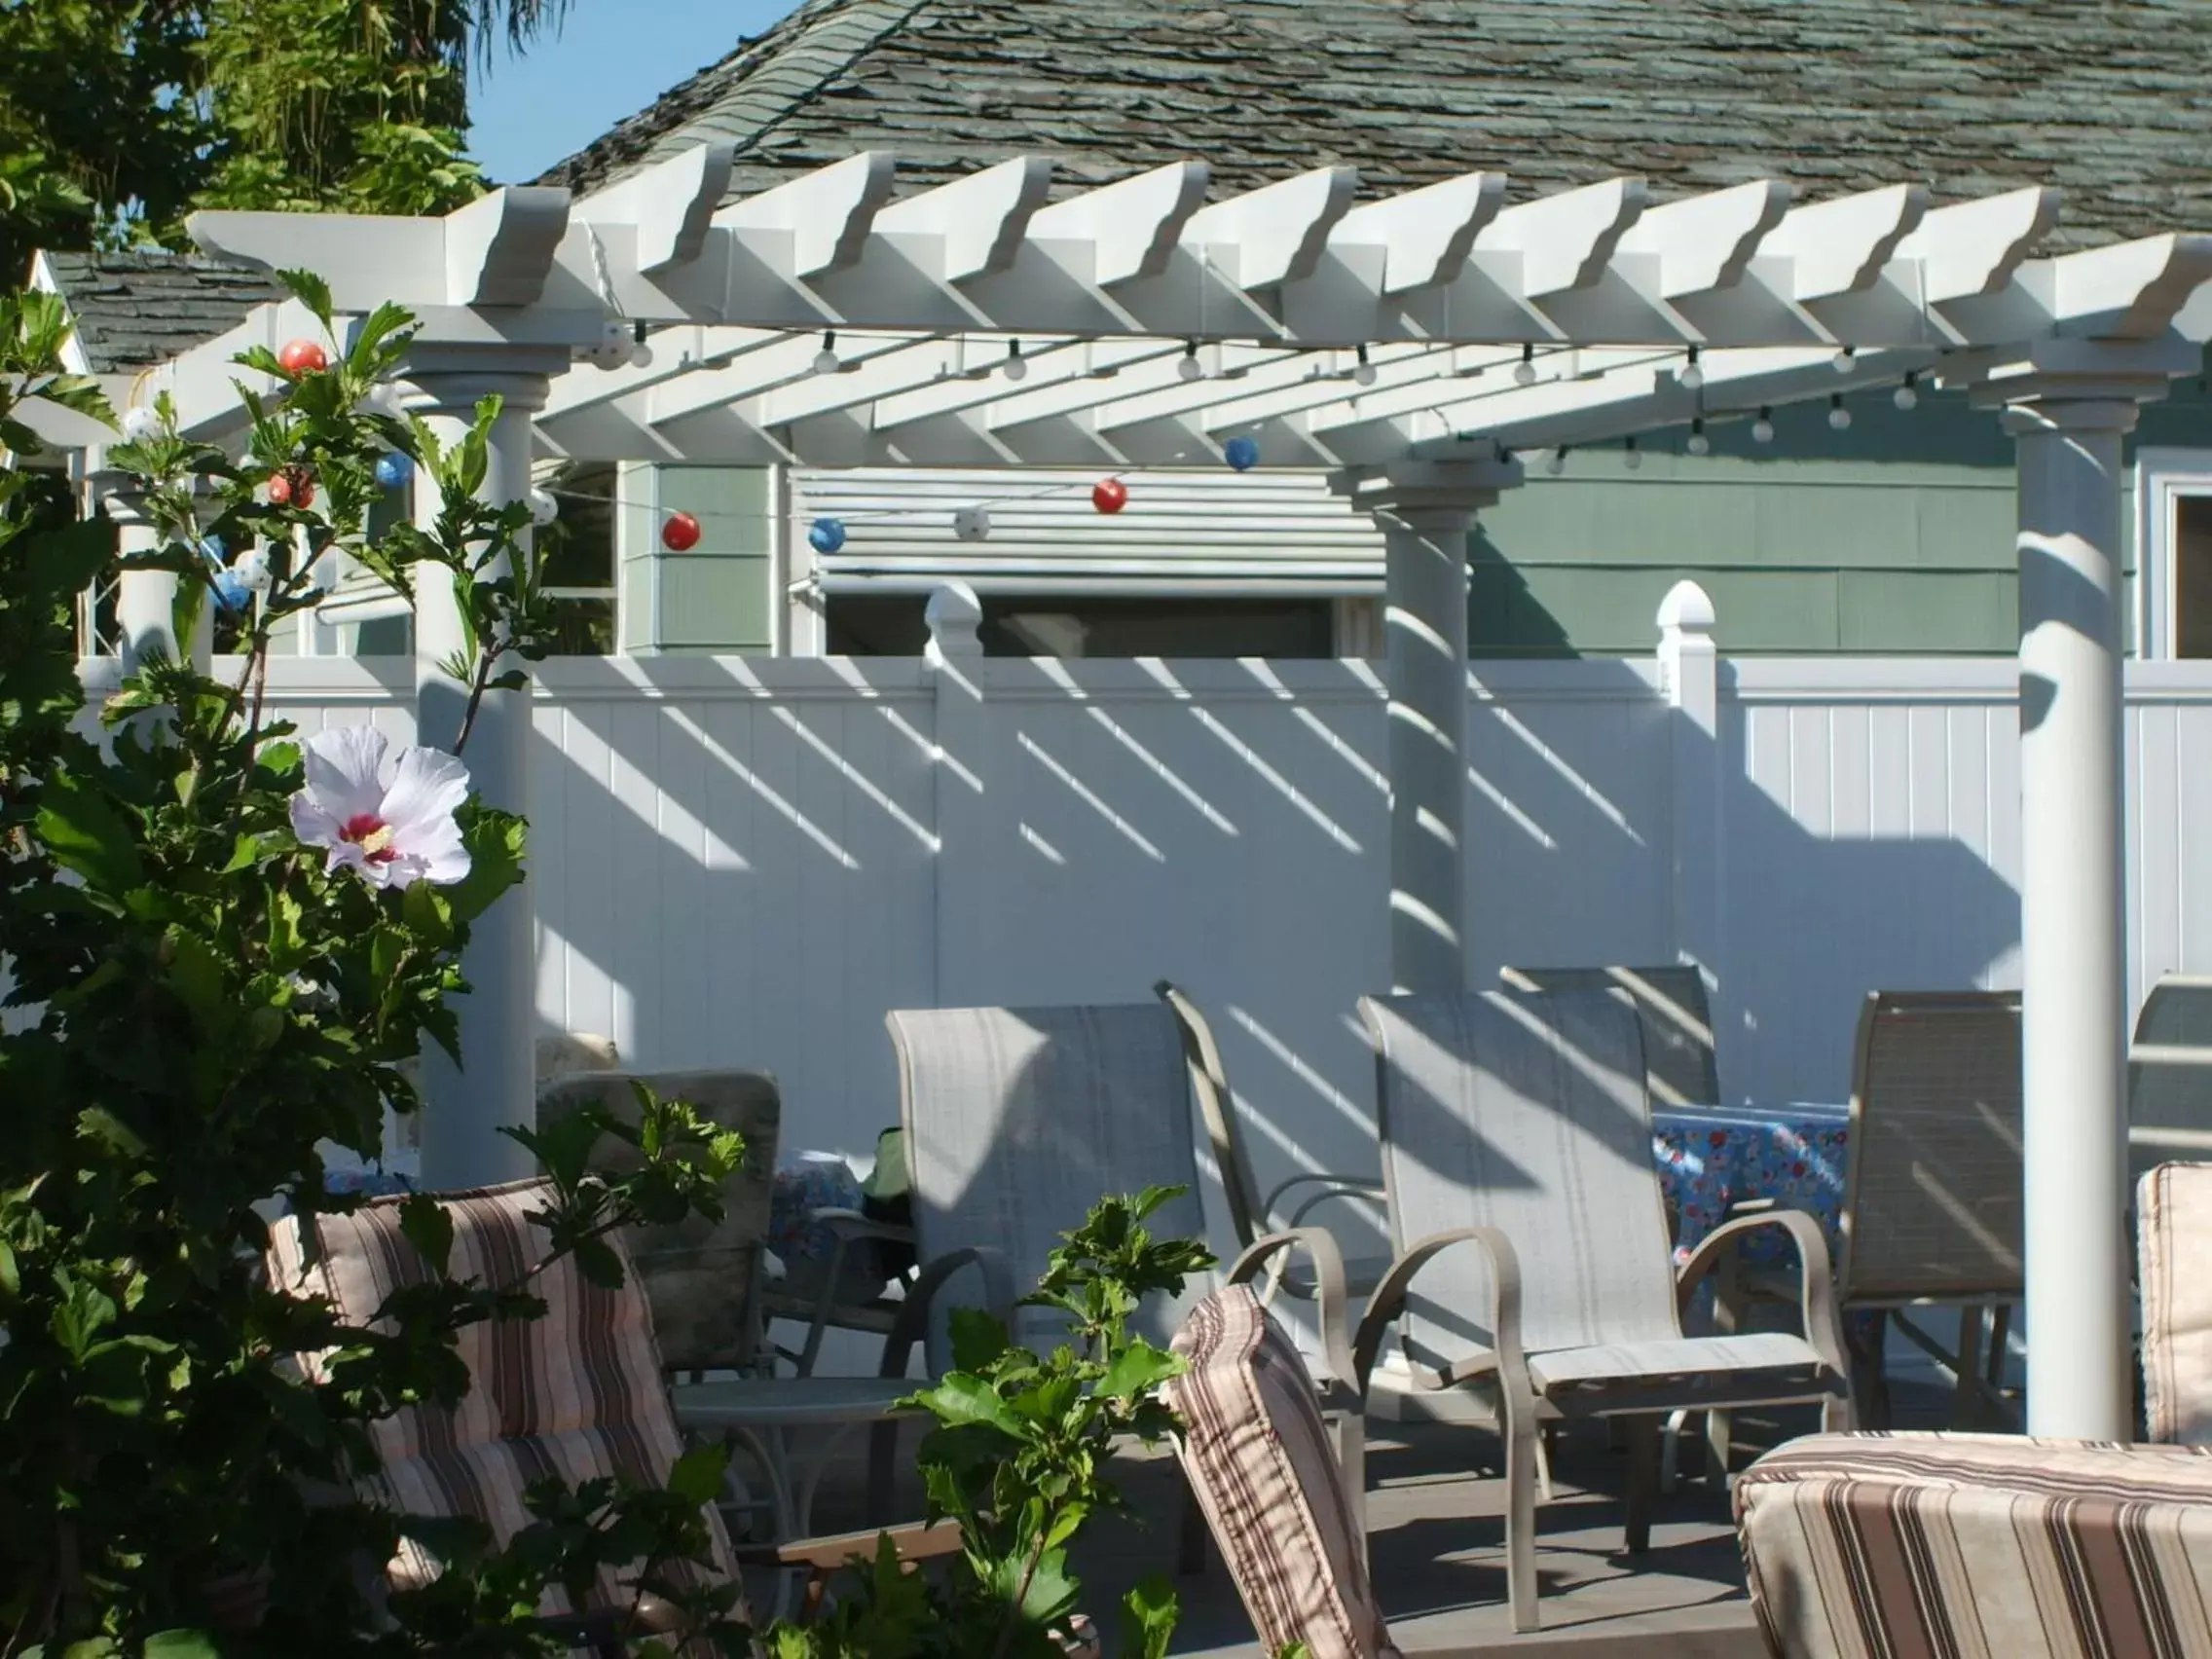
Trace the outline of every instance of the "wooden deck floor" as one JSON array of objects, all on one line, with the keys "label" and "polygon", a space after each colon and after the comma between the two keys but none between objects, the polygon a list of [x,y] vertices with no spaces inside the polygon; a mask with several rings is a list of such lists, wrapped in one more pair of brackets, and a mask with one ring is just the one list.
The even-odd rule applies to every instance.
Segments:
[{"label": "wooden deck floor", "polygon": [[[1651,1550],[1637,1559],[1624,1554],[1621,1530],[1626,1459],[1600,1425],[1582,1425],[1564,1436],[1555,1464],[1558,1498],[1538,1511],[1543,1629],[1528,1636],[1511,1633],[1504,1605],[1502,1497],[1497,1442],[1480,1430],[1374,1424],[1369,1431],[1371,1562],[1379,1594],[1409,1659],[1498,1652],[1574,1659],[1763,1659],[1725,1496],[1713,1482],[1687,1481],[1657,1506]],[[1171,1456],[1131,1453],[1117,1459],[1117,1475],[1133,1518],[1102,1517],[1088,1529],[1075,1562],[1088,1607],[1113,1640],[1122,1593],[1148,1573],[1173,1573],[1181,1478]],[[1231,1579],[1210,1552],[1203,1574],[1174,1579],[1182,1606],[1173,1653],[1193,1659],[1264,1659]],[[859,1437],[854,1437],[825,1476],[814,1519],[821,1532],[861,1525]],[[1760,1450],[1818,1426],[1811,1409],[1740,1416],[1738,1468]],[[1948,1399],[1928,1383],[1893,1375],[1894,1403],[1899,1427],[1938,1426],[1946,1418]],[[919,1486],[908,1463],[900,1490],[900,1513],[921,1513]]]}]

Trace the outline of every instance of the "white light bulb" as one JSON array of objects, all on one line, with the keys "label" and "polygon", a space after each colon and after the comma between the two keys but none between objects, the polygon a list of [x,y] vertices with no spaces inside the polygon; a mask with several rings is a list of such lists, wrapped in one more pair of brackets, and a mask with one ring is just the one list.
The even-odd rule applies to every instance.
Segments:
[{"label": "white light bulb", "polygon": [[1831,428],[1840,431],[1848,428],[1852,423],[1852,415],[1850,410],[1839,403],[1830,408],[1827,419]]},{"label": "white light bulb", "polygon": [[1514,367],[1513,378],[1517,385],[1525,387],[1534,384],[1538,374],[1531,359],[1525,357]]},{"label": "white light bulb", "polygon": [[1686,363],[1677,376],[1677,383],[1684,389],[1693,391],[1702,388],[1705,384],[1704,372],[1697,362],[1693,360]]},{"label": "white light bulb", "polygon": [[954,515],[954,530],[957,536],[964,540],[981,540],[988,536],[990,529],[989,515],[984,507],[977,505],[959,508]]},{"label": "white light bulb", "polygon": [[1898,410],[1910,411],[1916,407],[1919,400],[1915,387],[1909,381],[1899,386],[1893,393],[1893,401]]},{"label": "white light bulb", "polygon": [[267,552],[257,547],[239,555],[232,563],[231,570],[243,585],[254,592],[267,592],[273,584],[273,575]]},{"label": "white light bulb", "polygon": [[1847,346],[1839,350],[1831,360],[1834,369],[1838,374],[1852,374],[1857,366],[1855,349]]},{"label": "white light bulb", "polygon": [[121,421],[122,435],[127,441],[134,444],[148,441],[158,436],[161,430],[160,419],[152,408],[134,407],[126,412]]},{"label": "white light bulb", "polygon": [[628,359],[631,364],[641,369],[650,367],[654,360],[654,350],[649,344],[641,341],[634,344]]},{"label": "white light bulb", "polygon": [[1187,353],[1179,361],[1177,371],[1178,377],[1185,382],[1195,382],[1202,378],[1203,370],[1195,353]]},{"label": "white light bulb", "polygon": [[1374,386],[1378,377],[1378,370],[1372,362],[1361,360],[1352,369],[1352,381],[1361,387]]},{"label": "white light bulb", "polygon": [[1565,473],[1567,452],[1564,447],[1555,451],[1546,461],[1546,471],[1553,476],[1559,476]]},{"label": "white light bulb", "polygon": [[527,498],[532,523],[538,528],[548,527],[556,521],[559,511],[558,502],[552,494],[542,489],[532,489]]},{"label": "white light bulb", "polygon": [[1641,451],[1632,444],[1624,451],[1624,464],[1627,469],[1632,470],[1640,469],[1642,463],[1642,457]]},{"label": "white light bulb", "polygon": [[817,375],[833,375],[840,371],[841,361],[833,350],[826,348],[816,353],[812,361],[812,372]]},{"label": "white light bulb", "polygon": [[1710,454],[1711,446],[1710,441],[1703,431],[1694,431],[1688,437],[1685,444],[1686,452],[1692,457],[1704,457]]},{"label": "white light bulb", "polygon": [[1008,356],[1002,366],[1002,375],[1009,383],[1019,383],[1026,378],[1028,371],[1028,364],[1017,352]]},{"label": "white light bulb", "polygon": [[1775,426],[1770,417],[1762,411],[1751,425],[1751,434],[1754,442],[1762,445],[1773,443],[1775,436]]}]

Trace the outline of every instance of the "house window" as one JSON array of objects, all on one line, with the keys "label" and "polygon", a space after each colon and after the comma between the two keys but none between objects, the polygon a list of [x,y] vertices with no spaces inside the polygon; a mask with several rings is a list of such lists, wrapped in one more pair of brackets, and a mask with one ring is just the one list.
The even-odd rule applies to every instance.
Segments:
[{"label": "house window", "polygon": [[2160,658],[2212,658],[2212,451],[2145,450],[2137,455],[2137,623],[2140,655]]},{"label": "house window", "polygon": [[542,578],[546,593],[557,602],[560,622],[554,652],[569,655],[608,655],[616,650],[616,470],[612,464],[568,467],[544,483],[556,496],[560,512],[553,525],[538,533],[538,546],[543,554]]},{"label": "house window", "polygon": [[[1077,658],[1327,658],[1333,654],[1334,606],[1329,599],[1275,598],[1231,599],[1158,597],[1101,598],[1056,595],[984,595],[979,637],[987,656]],[[831,655],[921,655],[928,639],[924,594],[833,594],[826,605],[826,649]]]}]

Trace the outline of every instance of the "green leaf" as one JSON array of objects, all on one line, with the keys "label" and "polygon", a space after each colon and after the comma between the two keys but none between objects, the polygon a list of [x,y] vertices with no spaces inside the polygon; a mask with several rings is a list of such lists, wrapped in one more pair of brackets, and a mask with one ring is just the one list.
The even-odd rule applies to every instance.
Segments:
[{"label": "green leaf", "polygon": [[186,1630],[171,1630],[148,1637],[144,1646],[145,1659],[221,1659],[220,1650],[210,1637],[202,1632]]},{"label": "green leaf", "polygon": [[89,1107],[78,1114],[78,1132],[111,1152],[128,1159],[143,1158],[147,1150],[144,1140],[104,1107]]},{"label": "green leaf", "polygon": [[12,1300],[20,1294],[20,1281],[18,1266],[14,1249],[5,1239],[0,1239],[0,1294]]},{"label": "green leaf", "polygon": [[284,269],[277,273],[278,277],[290,290],[321,322],[326,332],[331,329],[334,311],[332,294],[329,284],[316,273],[303,269]]},{"label": "green leaf", "polygon": [[68,773],[50,779],[41,793],[35,829],[57,864],[83,878],[94,890],[117,896],[142,884],[144,876],[133,834],[125,819],[103,795]]},{"label": "green leaf", "polygon": [[721,1493],[727,1462],[727,1448],[722,1442],[716,1441],[702,1444],[680,1456],[671,1467],[667,1482],[668,1492],[694,1505],[703,1506],[714,1501]]},{"label": "green leaf", "polygon": [[440,1276],[448,1274],[455,1229],[451,1214],[431,1195],[419,1193],[408,1198],[400,1206],[401,1233]]},{"label": "green leaf", "polygon": [[1121,1653],[1134,1659],[1165,1659],[1179,1616],[1179,1600],[1171,1584],[1164,1578],[1155,1574],[1144,1579],[1124,1597]]},{"label": "green leaf", "polygon": [[424,943],[434,948],[444,948],[454,938],[453,909],[446,897],[428,881],[416,881],[404,890],[401,905],[402,920]]},{"label": "green leaf", "polygon": [[1184,1371],[1184,1363],[1179,1356],[1154,1346],[1140,1338],[1133,1338],[1113,1359],[1096,1389],[1098,1395],[1112,1399],[1134,1399],[1150,1394],[1162,1382]]},{"label": "green leaf", "polygon": [[165,931],[162,943],[166,961],[162,977],[195,1023],[216,1038],[230,1030],[235,1022],[236,1004],[224,971],[223,962],[204,939],[174,926]]},{"label": "green leaf", "polygon": [[1010,1347],[1010,1337],[1004,1322],[982,1309],[956,1308],[949,1312],[948,1321],[953,1369],[970,1373],[981,1373],[988,1369]]},{"label": "green leaf", "polygon": [[972,1374],[956,1371],[945,1376],[935,1387],[920,1392],[914,1398],[947,1426],[973,1425],[992,1428],[1014,1440],[1026,1441],[1033,1437],[1034,1428],[1015,1414],[987,1380]]},{"label": "green leaf", "polygon": [[598,1287],[610,1290],[619,1289],[624,1285],[625,1275],[619,1255],[604,1238],[588,1237],[577,1241],[573,1253],[577,1268],[587,1281]]}]

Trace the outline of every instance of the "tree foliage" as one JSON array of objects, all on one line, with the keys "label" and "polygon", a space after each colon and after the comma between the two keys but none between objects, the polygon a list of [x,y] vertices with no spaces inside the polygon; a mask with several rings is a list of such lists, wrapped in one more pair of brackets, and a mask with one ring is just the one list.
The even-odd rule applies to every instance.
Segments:
[{"label": "tree foliage", "polygon": [[462,152],[468,66],[504,43],[517,51],[561,20],[567,0],[0,0],[0,275],[15,277],[33,247],[80,248],[141,240],[176,246],[182,214],[195,206],[407,213],[442,211],[470,199],[484,182]]}]

